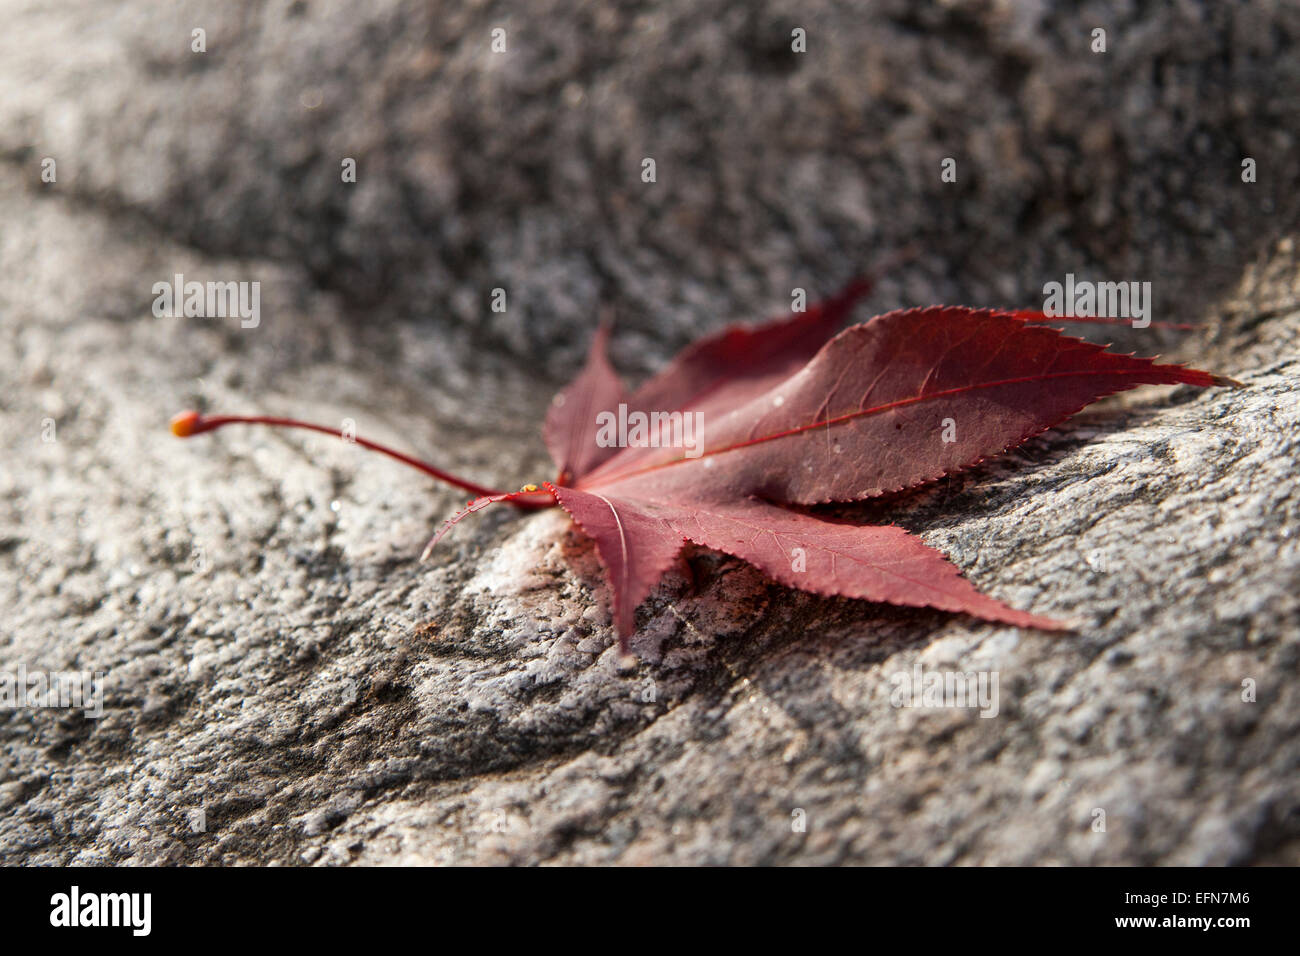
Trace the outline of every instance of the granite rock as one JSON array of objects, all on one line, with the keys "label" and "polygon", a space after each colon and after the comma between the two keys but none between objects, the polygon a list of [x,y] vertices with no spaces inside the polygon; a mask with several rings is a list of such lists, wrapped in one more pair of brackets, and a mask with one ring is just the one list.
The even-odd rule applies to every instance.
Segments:
[{"label": "granite rock", "polygon": [[[1062,14],[1035,3],[748,4],[376,3],[361,9],[316,3],[41,5],[5,0],[0,57],[0,672],[86,670],[103,674],[103,716],[28,707],[0,712],[0,863],[623,863],[1224,864],[1300,862],[1300,538],[1295,476],[1300,415],[1300,271],[1294,179],[1300,86],[1295,6],[1089,3]],[[849,509],[861,519],[897,521],[948,552],[982,589],[1019,607],[1075,621],[1061,636],[788,591],[739,562],[698,550],[641,607],[634,668],[619,661],[593,548],[557,513],[476,515],[424,566],[414,556],[462,496],[337,440],[237,429],[179,444],[165,422],[180,407],[271,412],[341,423],[501,487],[550,477],[537,425],[603,312],[616,318],[615,360],[630,377],[646,373],[699,331],[788,310],[794,287],[816,294],[905,248],[860,314],[935,301],[1031,307],[1064,274],[1153,282],[1159,318],[1195,323],[1194,330],[1108,329],[1119,346],[1204,365],[1242,380],[1244,389],[1143,389],[1103,403],[1005,457],[900,500]],[[152,286],[174,276],[260,282],[261,320],[155,317]],[[899,687],[916,670],[998,675],[997,713],[895,706]],[[1090,52],[1093,28],[1107,29],[1107,52]],[[956,158],[957,183],[940,181],[943,158]],[[790,52],[794,29],[806,29],[807,53]]]}]

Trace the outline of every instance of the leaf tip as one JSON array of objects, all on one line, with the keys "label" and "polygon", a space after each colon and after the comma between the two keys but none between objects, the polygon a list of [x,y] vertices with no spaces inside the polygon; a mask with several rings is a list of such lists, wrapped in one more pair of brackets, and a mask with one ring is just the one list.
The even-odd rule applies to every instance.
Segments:
[{"label": "leaf tip", "polygon": [[1028,620],[1020,626],[1035,630],[1045,631],[1060,634],[1080,631],[1089,623],[1081,618],[1057,618],[1038,615],[1027,615]]}]

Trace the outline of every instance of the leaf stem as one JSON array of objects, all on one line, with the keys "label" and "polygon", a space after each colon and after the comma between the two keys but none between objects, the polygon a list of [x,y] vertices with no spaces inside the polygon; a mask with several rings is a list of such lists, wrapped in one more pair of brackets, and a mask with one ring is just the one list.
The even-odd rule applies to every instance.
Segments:
[{"label": "leaf stem", "polygon": [[294,419],[271,416],[217,416],[205,417],[194,411],[186,411],[174,416],[170,425],[172,433],[179,437],[189,437],[233,424],[246,424],[307,430],[338,437],[389,457],[440,481],[480,496],[510,495],[510,503],[519,508],[530,509],[552,507],[555,499],[549,492],[541,491],[520,498],[517,493],[508,493],[488,488],[466,480],[390,447],[356,436],[345,436],[342,430]]}]

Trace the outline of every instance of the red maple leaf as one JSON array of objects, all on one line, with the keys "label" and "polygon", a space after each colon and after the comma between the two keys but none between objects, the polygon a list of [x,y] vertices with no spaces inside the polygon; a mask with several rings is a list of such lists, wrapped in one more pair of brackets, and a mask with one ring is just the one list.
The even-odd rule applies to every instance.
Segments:
[{"label": "red maple leaf", "polygon": [[[919,486],[1013,448],[1103,396],[1144,384],[1236,385],[1207,372],[1117,353],[1037,323],[1051,320],[1042,314],[940,306],[889,312],[834,334],[868,284],[862,280],[803,314],[755,327],[732,326],[688,346],[663,371],[629,394],[606,358],[607,328],[598,331],[581,374],[551,404],[543,434],[559,472],[557,480],[511,493],[483,489],[386,447],[355,440],[480,496],[446,522],[425,552],[466,515],[497,502],[540,508],[558,503],[593,541],[611,586],[614,619],[623,651],[634,630],[634,612],[689,542],[746,560],[780,583],[811,592],[963,613],[1019,626],[1056,629],[1060,622],[1017,610],[978,592],[943,554],[897,526],[862,526],[817,515],[815,505],[871,499]],[[173,431],[185,437],[238,421],[299,427],[304,423],[267,417],[202,417],[191,411],[173,419]]]}]

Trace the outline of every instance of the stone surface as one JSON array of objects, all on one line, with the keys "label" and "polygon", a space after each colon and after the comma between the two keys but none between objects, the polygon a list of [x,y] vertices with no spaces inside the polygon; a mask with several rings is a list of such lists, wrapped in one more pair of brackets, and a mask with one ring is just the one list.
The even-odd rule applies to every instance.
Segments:
[{"label": "stone surface", "polygon": [[[1295,6],[1089,3],[1065,17],[1036,4],[850,5],[570,4],[223,4],[215,11],[159,2],[49,6],[9,1],[0,9],[0,481],[0,671],[94,669],[105,674],[104,716],[31,708],[0,712],[0,861],[7,863],[1244,863],[1300,861],[1300,551],[1296,497],[1300,307],[1295,178],[1300,80]],[[983,589],[1022,608],[1076,620],[1076,633],[1054,636],[786,591],[740,563],[698,551],[641,608],[637,667],[620,668],[596,557],[560,516],[485,512],[459,529],[428,566],[413,561],[429,531],[463,497],[328,438],[233,430],[179,444],[164,425],[180,407],[293,414],[356,428],[502,487],[549,476],[537,425],[603,309],[616,317],[615,359],[630,376],[646,372],[698,331],[787,309],[794,286],[816,293],[914,241],[861,313],[932,301],[1028,306],[1063,275],[1152,281],[1160,317],[1199,323],[1196,331],[1113,330],[1120,346],[1192,361],[1241,378],[1244,390],[1145,389],[1105,403],[1006,457],[903,500],[852,509],[863,520],[896,520],[948,551]],[[152,285],[180,272],[193,279],[261,281],[262,321],[154,318]],[[915,668],[998,672],[998,714],[892,707],[896,677]],[[1107,54],[1087,50],[1094,25],[1108,29]],[[788,52],[793,28],[808,30],[808,53]],[[939,182],[943,157],[957,158],[958,183]],[[490,53],[491,29],[506,27],[508,53]],[[358,159],[358,183],[339,182],[345,156]],[[208,53],[190,53],[192,28],[206,28]],[[1257,159],[1258,182],[1241,183],[1242,158]],[[645,156],[657,159],[657,183],[640,182]],[[509,295],[505,314],[487,307],[494,287]],[[43,158],[56,159],[58,182],[41,182]]]}]

